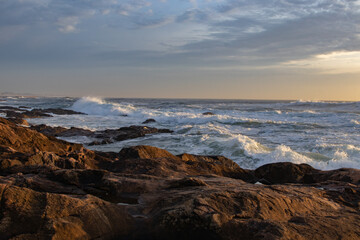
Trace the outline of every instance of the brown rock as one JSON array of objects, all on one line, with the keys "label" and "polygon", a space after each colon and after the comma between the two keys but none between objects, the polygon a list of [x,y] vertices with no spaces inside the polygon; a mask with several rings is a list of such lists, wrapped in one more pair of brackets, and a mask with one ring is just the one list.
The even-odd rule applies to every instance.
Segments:
[{"label": "brown rock", "polygon": [[74,144],[59,140],[52,137],[48,137],[36,131],[19,126],[3,118],[0,118],[0,146],[4,151],[0,153],[0,165],[2,169],[20,165],[48,165],[66,168],[97,168],[99,161],[105,160],[101,156],[97,156],[94,152],[83,148],[83,146],[79,144]]},{"label": "brown rock", "polygon": [[312,174],[319,171],[306,164],[295,164],[288,162],[281,162],[279,163],[273,163],[264,165],[256,169],[255,172],[256,177],[262,180],[262,182],[266,183],[268,182],[272,184],[293,183],[302,183],[306,180],[304,180],[305,175],[307,178],[309,174]]},{"label": "brown rock", "polygon": [[106,239],[111,239],[128,234],[131,230],[132,218],[126,213],[122,207],[104,201],[95,197],[88,195],[82,197],[70,196],[59,194],[45,193],[41,193],[28,189],[0,184],[1,217],[0,234],[0,239],[93,239],[97,238]]},{"label": "brown rock", "polygon": [[138,146],[126,148],[123,148],[119,153],[121,157],[125,159],[132,158],[148,159],[155,158],[164,158],[177,159],[179,158],[165,150],[158,148],[150,146],[142,145]]},{"label": "brown rock", "polygon": [[29,126],[29,124],[25,119],[19,118],[10,118],[6,119],[16,124],[24,126]]},{"label": "brown rock", "polygon": [[[312,239],[358,239],[360,235],[360,171],[355,169],[341,169],[329,171],[319,171],[305,164],[279,163],[265,165],[253,171],[243,169],[229,159],[219,156],[202,156],[187,154],[176,156],[165,150],[149,146],[139,146],[126,148],[117,153],[104,153],[87,150],[80,145],[58,140],[30,129],[19,126],[0,117],[0,239],[174,239],[241,239],[252,240],[269,239],[273,240]],[[260,178],[272,185],[253,184]]]}]

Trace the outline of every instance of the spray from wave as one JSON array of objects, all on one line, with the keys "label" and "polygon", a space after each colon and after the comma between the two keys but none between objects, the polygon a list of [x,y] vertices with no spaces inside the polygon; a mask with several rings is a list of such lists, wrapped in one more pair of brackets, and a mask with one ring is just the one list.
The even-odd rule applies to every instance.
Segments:
[{"label": "spray from wave", "polygon": [[108,115],[114,116],[118,116],[131,114],[132,112],[136,110],[136,109],[133,105],[129,104],[122,104],[109,102],[104,100],[104,99],[97,97],[82,97],[73,104],[71,108],[72,110],[85,113],[91,115],[110,116]]}]

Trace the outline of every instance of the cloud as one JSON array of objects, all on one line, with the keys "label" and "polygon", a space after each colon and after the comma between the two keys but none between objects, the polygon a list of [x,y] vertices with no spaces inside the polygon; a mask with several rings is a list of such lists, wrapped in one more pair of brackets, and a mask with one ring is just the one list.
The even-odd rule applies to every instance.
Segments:
[{"label": "cloud", "polygon": [[202,11],[198,9],[191,9],[187,10],[183,13],[181,15],[177,16],[176,21],[180,23],[185,22],[191,21],[200,22],[206,22],[209,18],[208,14],[204,11]]},{"label": "cloud", "polygon": [[351,1],[279,1],[255,1],[229,1],[217,7],[217,11],[223,18],[217,21],[210,22],[209,26],[213,33],[206,39],[194,42],[190,42],[182,46],[182,50],[191,52],[195,55],[202,53],[211,57],[218,58],[220,62],[225,59],[227,64],[232,58],[232,64],[248,65],[259,64],[275,64],[291,60],[306,58],[320,54],[335,51],[349,51],[360,50],[360,45],[358,36],[360,15],[359,6],[355,6]]},{"label": "cloud", "polygon": [[157,27],[168,24],[172,22],[173,22],[173,18],[171,17],[158,18],[143,16],[140,16],[133,18],[132,22],[136,25],[136,27],[152,28]]},{"label": "cloud", "polygon": [[[94,61],[108,59],[115,64],[127,64],[126,53],[134,64],[151,64],[167,66],[173,64],[200,66],[211,65],[226,66],[265,66],[304,59],[309,59],[315,56],[336,51],[360,51],[360,44],[358,34],[360,27],[360,6],[357,1],[341,0],[241,0],[173,1],[153,0],[99,0],[95,1],[81,0],[76,1],[64,0],[2,0],[0,7],[0,28],[3,36],[6,32],[8,37],[0,37],[0,44],[13,38],[17,40],[12,43],[16,49],[15,44],[22,45],[19,31],[24,31],[23,39],[35,38],[31,30],[35,30],[45,39],[53,29],[61,33],[68,33],[64,37],[75,36],[69,44],[75,45],[73,49],[80,48],[82,42],[88,42],[89,38],[100,43],[91,52],[105,53],[100,57],[94,53]],[[62,41],[49,40],[46,44],[61,49]],[[112,45],[117,57],[112,57],[105,45]],[[161,52],[147,52],[155,48]],[[123,51],[131,48],[139,51]],[[26,34],[26,28],[31,29]],[[68,51],[69,55],[76,54]]]},{"label": "cloud", "polygon": [[58,30],[65,33],[74,32],[76,31],[76,26],[84,19],[88,18],[89,16],[106,15],[110,14],[113,8],[116,13],[127,16],[134,14],[138,14],[138,11],[151,6],[151,2],[143,0],[130,0],[126,1],[110,0],[84,1],[86,0],[73,1],[65,0],[2,0],[0,6],[0,26],[21,25],[31,27],[42,24],[50,24],[58,26]]},{"label": "cloud", "polygon": [[60,27],[58,28],[60,32],[67,33],[75,32],[76,30],[76,26],[79,22],[79,18],[74,16],[70,17],[63,17],[58,19],[57,24]]}]

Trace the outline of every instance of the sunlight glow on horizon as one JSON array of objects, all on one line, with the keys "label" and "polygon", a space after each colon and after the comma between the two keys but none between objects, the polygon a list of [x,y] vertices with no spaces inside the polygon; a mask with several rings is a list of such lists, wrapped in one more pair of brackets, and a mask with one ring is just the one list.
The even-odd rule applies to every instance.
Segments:
[{"label": "sunlight glow on horizon", "polygon": [[308,59],[299,60],[295,60],[284,63],[284,66],[310,68],[319,70],[323,74],[334,74],[355,73],[359,73],[359,79],[360,77],[360,51],[336,51],[330,53],[324,54],[320,54]]}]

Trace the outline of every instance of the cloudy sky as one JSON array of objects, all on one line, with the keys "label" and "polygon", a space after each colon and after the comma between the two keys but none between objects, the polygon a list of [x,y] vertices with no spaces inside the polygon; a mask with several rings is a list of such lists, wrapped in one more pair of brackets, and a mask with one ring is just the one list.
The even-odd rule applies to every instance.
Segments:
[{"label": "cloudy sky", "polygon": [[163,0],[0,0],[0,92],[26,92],[35,94],[69,96],[156,97],[187,98],[281,99],[332,100],[360,100],[360,0]]}]

